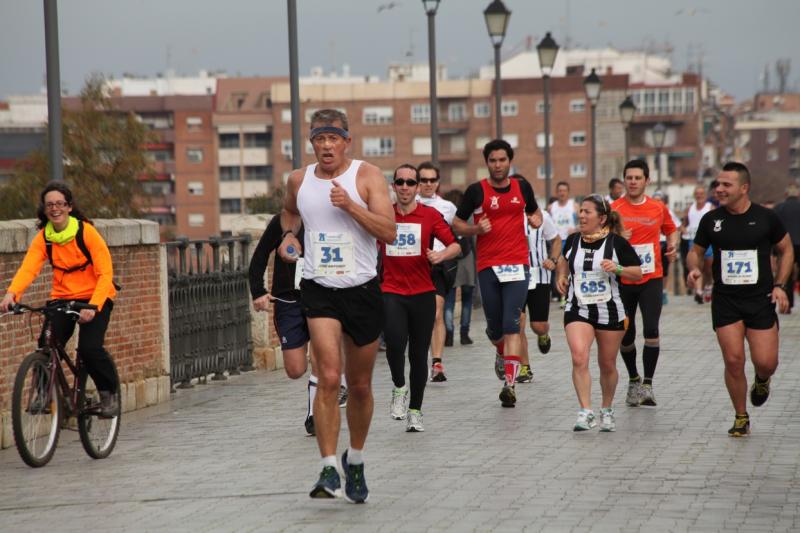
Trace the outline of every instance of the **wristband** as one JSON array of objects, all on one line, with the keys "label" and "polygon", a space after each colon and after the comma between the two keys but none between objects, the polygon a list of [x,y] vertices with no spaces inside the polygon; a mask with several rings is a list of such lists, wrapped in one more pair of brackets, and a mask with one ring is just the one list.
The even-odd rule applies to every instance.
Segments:
[{"label": "wristband", "polygon": [[774,288],[780,288],[786,292],[788,293],[786,286],[786,284],[779,283],[775,283],[773,287]]},{"label": "wristband", "polygon": [[623,271],[623,267],[622,266],[618,264],[616,268],[616,273],[617,275],[621,275]]},{"label": "wristband", "polygon": [[558,262],[558,257],[551,257],[549,258],[552,262],[557,264]]}]

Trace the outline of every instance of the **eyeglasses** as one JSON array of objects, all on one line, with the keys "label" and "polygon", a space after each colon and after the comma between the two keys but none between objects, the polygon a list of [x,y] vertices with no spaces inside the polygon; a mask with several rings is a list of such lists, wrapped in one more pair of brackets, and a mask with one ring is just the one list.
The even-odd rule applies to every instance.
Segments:
[{"label": "eyeglasses", "polygon": [[410,187],[414,187],[418,185],[418,181],[411,179],[404,179],[400,178],[402,179],[395,179],[394,181],[394,185],[397,186],[401,186],[406,185]]},{"label": "eyeglasses", "polygon": [[429,184],[437,182],[440,179],[438,178],[420,178],[420,180],[419,181],[424,184]]},{"label": "eyeglasses", "polygon": [[49,210],[56,208],[60,209],[65,207],[69,205],[69,203],[64,201],[57,201],[55,202],[48,202],[44,204],[45,208]]}]

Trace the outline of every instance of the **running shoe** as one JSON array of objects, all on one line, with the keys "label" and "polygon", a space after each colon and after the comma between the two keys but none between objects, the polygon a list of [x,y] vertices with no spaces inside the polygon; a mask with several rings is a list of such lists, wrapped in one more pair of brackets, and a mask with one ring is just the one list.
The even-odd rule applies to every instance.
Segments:
[{"label": "running shoe", "polygon": [[396,420],[402,420],[406,418],[407,410],[408,389],[407,385],[399,388],[393,388],[392,394],[392,398],[390,406],[390,417]]},{"label": "running shoe", "polygon": [[613,432],[616,430],[614,412],[613,408],[602,408],[600,412],[600,432]]},{"label": "running shoe", "polygon": [[519,373],[516,379],[516,383],[530,383],[533,378],[533,374],[531,369],[529,365],[521,365]]},{"label": "running shoe", "polygon": [[454,336],[453,332],[447,330],[444,345],[446,347],[452,347],[454,342]]},{"label": "running shoe", "polygon": [[315,428],[314,424],[313,415],[309,415],[305,420],[304,425],[308,436],[315,436]]},{"label": "running shoe", "polygon": [[116,394],[109,391],[99,391],[101,401],[100,410],[100,418],[112,418],[118,415],[119,407],[118,399]]},{"label": "running shoe", "polygon": [[504,357],[498,354],[496,354],[495,362],[494,367],[495,373],[499,380],[504,381],[505,379],[505,370]]},{"label": "running shoe", "polygon": [[546,354],[550,351],[551,347],[551,339],[548,333],[547,335],[543,336],[539,336],[537,343],[540,353]]},{"label": "running shoe", "polygon": [[424,432],[423,420],[421,411],[414,409],[409,409],[407,415],[407,421],[406,432]]},{"label": "running shoe", "polygon": [[516,400],[516,396],[514,387],[504,384],[504,385],[499,395],[499,398],[503,407],[511,408],[515,407]]},{"label": "running shoe", "polygon": [[472,345],[474,341],[470,338],[468,333],[461,333],[460,338],[460,344],[463,345]]},{"label": "running shoe", "polygon": [[319,479],[311,490],[309,494],[311,498],[335,498],[341,494],[341,486],[340,477],[335,467],[331,466],[325,466],[320,474]]},{"label": "running shoe", "polygon": [[703,295],[703,299],[705,303],[707,303],[711,302],[712,298],[712,288],[709,286],[704,289]]},{"label": "running shoe", "polygon": [[340,408],[346,407],[348,398],[348,390],[344,385],[340,385],[340,389],[338,397],[338,404]]},{"label": "running shoe", "polygon": [[668,296],[666,292],[662,292],[662,305],[668,305]]},{"label": "running shoe", "polygon": [[741,415],[737,414],[735,417],[734,425],[728,430],[729,436],[734,437],[743,437],[749,435],[750,431],[750,423],[748,414]]},{"label": "running shoe", "polygon": [[345,499],[351,503],[363,503],[367,501],[368,497],[368,490],[364,475],[364,464],[354,465],[348,464],[347,459],[347,450],[342,455],[341,461],[345,476]]},{"label": "running shoe", "polygon": [[639,406],[641,399],[641,379],[635,379],[637,380],[630,381],[626,398],[626,404],[629,406]]},{"label": "running shoe", "polygon": [[566,297],[562,296],[559,301],[559,306],[561,309],[565,309],[566,305]]},{"label": "running shoe", "polygon": [[761,381],[756,377],[753,382],[750,389],[750,397],[752,405],[757,407],[763,405],[768,399],[770,392],[770,386],[771,378],[769,378],[765,381]]},{"label": "running shoe", "polygon": [[591,429],[595,427],[597,423],[594,413],[589,409],[581,409],[578,414],[576,422],[574,426],[574,431],[586,431]]},{"label": "running shoe", "polygon": [[443,382],[447,380],[447,379],[444,373],[443,363],[434,363],[431,368],[431,382]]},{"label": "running shoe", "polygon": [[639,405],[644,406],[655,407],[657,404],[655,400],[653,391],[652,384],[642,384],[640,390],[640,401]]},{"label": "running shoe", "polygon": [[698,304],[702,304],[704,303],[703,296],[701,293],[695,293],[694,296],[694,301]]}]

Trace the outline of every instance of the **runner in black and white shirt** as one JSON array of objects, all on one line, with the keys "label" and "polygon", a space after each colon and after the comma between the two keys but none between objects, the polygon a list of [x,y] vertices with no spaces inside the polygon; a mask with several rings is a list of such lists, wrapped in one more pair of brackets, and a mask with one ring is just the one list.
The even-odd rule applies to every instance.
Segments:
[{"label": "runner in black and white shirt", "polygon": [[564,319],[566,335],[572,356],[573,370],[572,376],[581,409],[573,430],[582,432],[598,425],[591,407],[591,378],[589,372],[589,356],[592,340],[597,341],[602,393],[601,431],[615,431],[615,423],[612,403],[618,380],[616,357],[626,326],[626,316],[619,290],[620,278],[634,281],[642,278],[641,261],[633,248],[621,235],[623,228],[619,216],[601,195],[591,195],[581,202],[579,213],[579,232],[567,237],[557,268],[557,287],[560,293],[567,295]]}]

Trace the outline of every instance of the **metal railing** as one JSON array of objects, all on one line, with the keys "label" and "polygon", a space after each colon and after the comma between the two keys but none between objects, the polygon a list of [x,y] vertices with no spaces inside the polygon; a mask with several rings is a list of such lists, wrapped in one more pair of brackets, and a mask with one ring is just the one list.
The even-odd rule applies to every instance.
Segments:
[{"label": "metal railing", "polygon": [[212,380],[224,380],[226,370],[230,376],[253,369],[252,362],[251,316],[249,306],[250,295],[248,285],[248,248],[251,239],[249,235],[225,238],[213,237],[207,240],[191,240],[184,238],[166,243],[167,253],[169,303],[170,368],[172,385],[181,388],[192,388],[192,379],[197,378],[199,383],[205,383],[207,376],[213,374]]}]

